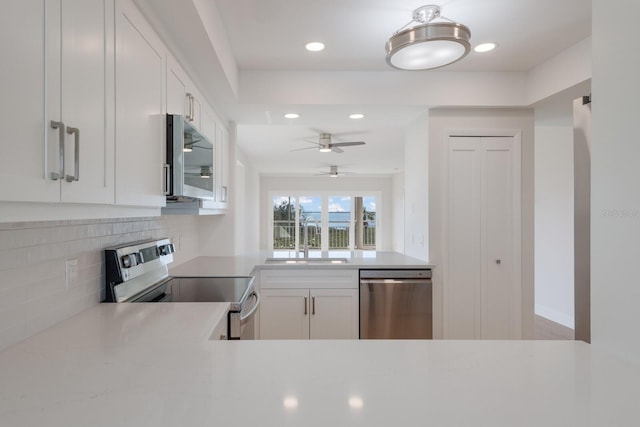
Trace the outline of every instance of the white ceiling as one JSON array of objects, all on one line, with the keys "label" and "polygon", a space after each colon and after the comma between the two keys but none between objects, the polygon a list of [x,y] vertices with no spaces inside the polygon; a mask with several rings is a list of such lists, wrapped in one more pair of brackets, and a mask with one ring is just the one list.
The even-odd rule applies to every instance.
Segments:
[{"label": "white ceiling", "polygon": [[[394,71],[385,64],[385,43],[389,36],[409,22],[413,9],[430,3],[424,0],[215,0],[240,72],[252,70],[289,71],[365,72]],[[345,166],[340,170],[351,171],[359,176],[386,175],[402,170],[404,134],[407,124],[414,120],[428,106],[378,105],[307,105],[303,99],[296,105],[235,105],[229,114],[237,124],[237,144],[252,160],[261,174],[311,176],[321,171],[328,171],[330,165]],[[428,79],[429,73],[519,71],[528,70],[589,36],[591,32],[591,0],[437,0],[430,2],[441,6],[443,16],[470,27],[472,46],[488,41],[497,42],[499,46],[495,51],[484,54],[471,53],[460,62],[439,70],[422,72]],[[290,151],[310,145],[303,139],[314,138],[319,131],[337,134],[336,141],[365,140],[366,146],[345,147],[344,153],[320,153],[316,150]],[[310,41],[323,41],[327,49],[318,53],[307,52],[303,46]],[[158,0],[137,0],[161,15],[163,11]],[[175,7],[164,19],[167,25],[177,21]],[[366,113],[366,118],[352,121],[347,115],[355,112]],[[297,112],[301,118],[293,120],[282,118],[285,112]]]},{"label": "white ceiling", "polygon": [[[422,0],[215,0],[223,17],[231,45],[241,69],[330,70],[388,70],[385,60],[385,43],[392,34],[410,21],[413,10],[423,5],[434,3],[439,5],[443,16],[470,27],[472,45],[490,41],[498,42],[500,47],[492,53],[483,55],[473,53],[459,63],[446,68],[451,71],[520,71],[527,70],[588,36],[591,31],[591,0],[440,0],[436,1]],[[305,52],[304,45],[309,41],[323,41],[327,48],[321,54]]]}]

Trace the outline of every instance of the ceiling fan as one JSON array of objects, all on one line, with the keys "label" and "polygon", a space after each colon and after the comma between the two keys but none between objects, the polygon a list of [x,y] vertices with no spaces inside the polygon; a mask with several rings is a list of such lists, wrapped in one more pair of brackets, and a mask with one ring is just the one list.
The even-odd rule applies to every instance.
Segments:
[{"label": "ceiling fan", "polygon": [[[344,152],[341,147],[362,145],[366,145],[364,141],[358,141],[338,142],[332,143],[332,135],[329,133],[320,133],[319,137],[317,142],[313,140],[305,139],[304,141],[317,145],[320,152],[329,152],[342,153]],[[309,148],[304,148],[292,150],[290,151],[299,151],[316,148],[317,147],[307,147]]]},{"label": "ceiling fan", "polygon": [[333,178],[341,176],[352,175],[353,175],[353,173],[347,172],[339,172],[338,170],[338,166],[334,165],[333,165],[329,167],[329,171],[327,172],[322,172],[315,175],[320,176],[328,176]]}]

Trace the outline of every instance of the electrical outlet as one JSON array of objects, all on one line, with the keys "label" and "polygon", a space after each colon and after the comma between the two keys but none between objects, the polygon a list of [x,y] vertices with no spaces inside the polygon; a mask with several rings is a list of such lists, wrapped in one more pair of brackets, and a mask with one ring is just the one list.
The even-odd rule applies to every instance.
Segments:
[{"label": "electrical outlet", "polygon": [[78,259],[71,259],[66,261],[66,286],[65,284],[66,291],[77,286],[78,274]]}]

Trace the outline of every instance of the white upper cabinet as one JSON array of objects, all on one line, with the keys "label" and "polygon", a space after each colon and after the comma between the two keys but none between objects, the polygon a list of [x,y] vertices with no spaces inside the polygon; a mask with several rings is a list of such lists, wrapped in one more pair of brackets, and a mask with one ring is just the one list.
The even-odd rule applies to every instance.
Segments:
[{"label": "white upper cabinet", "polygon": [[216,172],[216,184],[217,190],[216,201],[218,209],[227,209],[229,202],[229,170],[230,166],[229,149],[229,133],[222,125],[216,125],[216,151],[215,158],[217,167]]},{"label": "white upper cabinet", "polygon": [[128,0],[117,1],[116,14],[116,122],[115,131],[117,144],[116,149],[116,204],[159,207],[165,205],[164,172],[165,123],[164,89],[165,85],[165,47],[135,6]]},{"label": "white upper cabinet", "polygon": [[168,54],[167,57],[167,75],[166,79],[167,93],[167,114],[180,114],[197,130],[202,131],[202,118],[203,104],[202,97],[191,80],[173,56]]},{"label": "white upper cabinet", "polygon": [[0,200],[13,201],[99,203],[113,203],[113,136],[109,131],[109,123],[113,118],[108,108],[113,101],[107,81],[113,65],[107,59],[112,49],[108,41],[113,39],[113,15],[107,11],[113,10],[113,0],[65,0],[59,1],[16,0],[5,3],[0,21],[1,47],[4,54],[12,60],[3,62],[3,77],[0,84],[4,100],[1,107],[2,125],[6,132],[2,144],[3,155],[0,160]]}]

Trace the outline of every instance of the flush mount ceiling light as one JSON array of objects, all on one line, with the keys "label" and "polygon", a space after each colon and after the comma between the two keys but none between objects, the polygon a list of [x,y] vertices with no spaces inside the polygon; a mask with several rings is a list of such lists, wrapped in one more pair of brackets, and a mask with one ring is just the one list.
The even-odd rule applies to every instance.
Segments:
[{"label": "flush mount ceiling light", "polygon": [[350,114],[349,117],[351,119],[361,119],[365,117],[364,114],[358,113],[353,113],[355,114]]},{"label": "flush mount ceiling light", "polygon": [[[386,45],[387,56],[385,61],[392,67],[403,70],[427,70],[442,67],[453,63],[465,57],[470,52],[470,28],[441,16],[439,6],[428,5],[418,8],[413,12],[412,21],[393,34]],[[446,22],[432,22],[439,18]]]},{"label": "flush mount ceiling light", "polygon": [[295,113],[288,113],[284,115],[285,118],[290,119],[294,119],[299,118],[299,114]]}]

